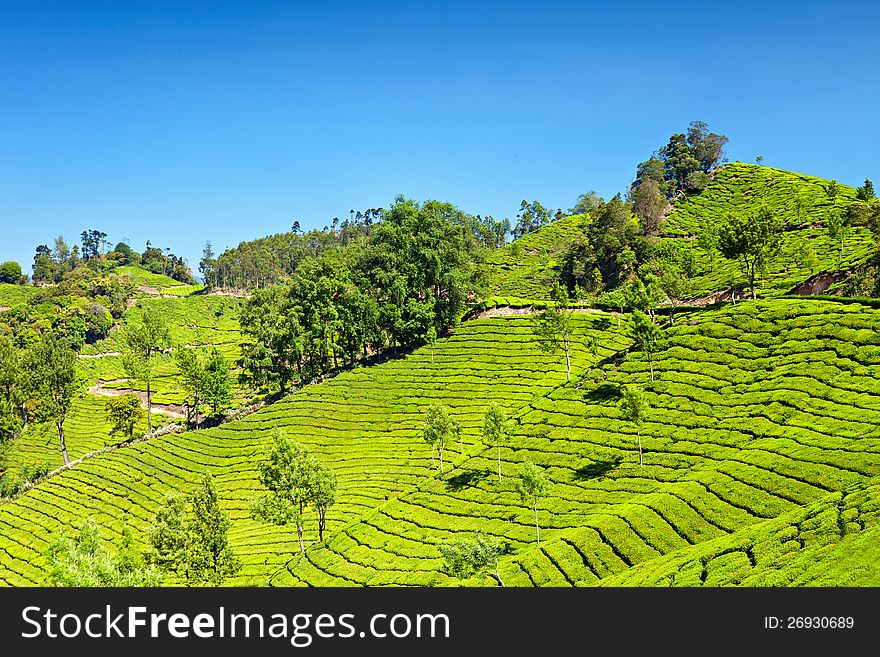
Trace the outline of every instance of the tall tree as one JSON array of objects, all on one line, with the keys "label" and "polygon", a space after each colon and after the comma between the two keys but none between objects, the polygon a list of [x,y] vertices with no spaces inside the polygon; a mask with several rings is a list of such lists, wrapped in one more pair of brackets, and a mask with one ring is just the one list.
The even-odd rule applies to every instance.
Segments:
[{"label": "tall tree", "polygon": [[650,407],[642,390],[634,386],[628,386],[624,388],[619,407],[621,418],[625,421],[633,423],[637,429],[639,456],[639,466],[643,467],[643,457],[641,437],[641,429],[642,425],[645,420]]},{"label": "tall tree", "polygon": [[763,206],[752,214],[729,214],[719,230],[719,249],[725,258],[737,260],[748,282],[751,292],[752,299],[756,299],[755,282],[756,275],[764,268],[769,260],[779,252],[781,245],[782,220],[769,207]]},{"label": "tall tree", "polygon": [[496,447],[497,451],[497,462],[499,483],[502,479],[501,462],[501,456],[500,452],[502,444],[510,441],[510,423],[503,409],[497,402],[493,402],[489,407],[484,415],[483,424],[483,435],[485,440],[488,445]]},{"label": "tall tree", "polygon": [[81,382],[76,372],[76,353],[64,337],[45,334],[28,352],[27,370],[30,375],[31,386],[36,399],[36,418],[41,421],[50,421],[54,423],[59,435],[61,451],[66,466],[70,464],[65,437],[64,422],[70,410],[73,401],[80,392]]},{"label": "tall tree", "polygon": [[658,182],[650,178],[644,178],[632,193],[633,211],[639,219],[641,232],[645,235],[653,235],[658,231],[664,208],[667,204],[666,200],[662,195]]},{"label": "tall tree", "polygon": [[338,493],[338,481],[335,473],[319,461],[315,460],[312,476],[310,501],[317,514],[319,541],[323,542],[323,535],[326,525],[326,515],[328,510],[336,501]]},{"label": "tall tree", "polygon": [[553,286],[551,293],[552,305],[541,312],[533,316],[533,329],[541,349],[548,353],[564,352],[566,365],[567,382],[571,382],[571,360],[570,356],[571,344],[571,337],[573,330],[573,311],[569,305],[568,296],[564,288],[557,283]]},{"label": "tall tree", "polygon": [[171,344],[169,329],[165,320],[156,308],[148,305],[144,308],[140,319],[131,323],[123,337],[125,351],[123,361],[124,367],[129,377],[144,382],[146,386],[148,433],[152,433],[152,382],[155,374],[156,356],[164,352]]},{"label": "tall tree", "polygon": [[278,430],[275,436],[274,444],[268,452],[266,461],[260,464],[260,482],[268,491],[264,496],[255,500],[251,508],[252,516],[277,525],[286,525],[291,522],[295,523],[301,552],[305,552],[304,536],[304,513],[313,496],[313,487],[315,460],[311,458],[306,447],[296,442],[290,441],[282,431]]},{"label": "tall tree", "polygon": [[519,473],[520,479],[518,485],[518,491],[523,502],[528,504],[534,511],[536,531],[536,542],[540,544],[540,531],[538,521],[538,505],[541,498],[546,495],[549,485],[541,469],[530,460],[526,460],[522,465]]},{"label": "tall tree", "polygon": [[434,457],[434,448],[438,450],[440,472],[443,473],[444,456],[443,456],[445,447],[448,441],[460,437],[461,427],[459,423],[450,413],[448,407],[438,404],[433,404],[426,412],[422,426],[422,438],[432,449],[432,462]]},{"label": "tall tree", "polygon": [[148,534],[149,547],[145,556],[147,562],[165,571],[177,574],[188,584],[209,584],[217,586],[228,577],[234,575],[241,567],[240,561],[229,545],[228,539],[229,519],[220,507],[217,493],[211,475],[206,473],[195,488],[189,494],[169,493],[157,511]]},{"label": "tall tree", "polygon": [[634,310],[632,314],[633,323],[632,326],[634,345],[641,351],[645,353],[649,363],[651,381],[654,381],[654,373],[653,362],[654,354],[658,351],[661,334],[660,328],[648,318],[645,314],[638,310]]},{"label": "tall tree", "polygon": [[230,521],[220,507],[218,496],[211,475],[206,473],[190,496],[192,514],[188,533],[190,561],[188,572],[191,578],[217,586],[240,569],[241,563],[229,545],[228,532]]}]

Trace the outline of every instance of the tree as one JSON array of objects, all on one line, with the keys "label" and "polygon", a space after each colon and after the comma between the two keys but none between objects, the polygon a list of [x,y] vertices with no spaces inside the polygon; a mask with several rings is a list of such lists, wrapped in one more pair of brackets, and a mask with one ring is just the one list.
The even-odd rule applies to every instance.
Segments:
[{"label": "tree", "polygon": [[203,256],[199,263],[199,270],[203,276],[204,282],[207,287],[215,287],[217,283],[216,273],[217,267],[217,263],[211,242],[207,241],[204,246],[203,251]]},{"label": "tree", "polygon": [[187,394],[187,398],[185,404],[187,408],[187,418],[188,424],[194,416],[196,431],[200,425],[200,405],[204,398],[207,385],[207,379],[204,360],[195,348],[180,346],[174,352],[174,359],[180,371],[181,376],[177,379]]},{"label": "tree", "polygon": [[434,348],[436,344],[437,338],[437,331],[433,324],[427,330],[425,337],[426,344],[428,345],[431,353],[431,362],[434,363]]},{"label": "tree", "polygon": [[434,462],[434,450],[437,449],[439,457],[439,469],[443,474],[443,455],[445,446],[449,440],[461,437],[461,427],[458,421],[450,415],[448,407],[434,403],[426,412],[422,427],[422,438],[432,449],[432,466]]},{"label": "tree", "polygon": [[540,544],[540,533],[538,521],[538,504],[540,500],[547,492],[549,486],[541,469],[528,459],[521,466],[519,475],[520,479],[518,485],[518,489],[522,501],[530,506],[534,510],[536,530],[536,542]]},{"label": "tree", "polygon": [[192,515],[188,531],[189,545],[189,575],[192,579],[217,586],[240,569],[241,564],[229,545],[228,539],[229,519],[221,509],[211,475],[206,473],[199,484],[190,496]]},{"label": "tree", "polygon": [[63,587],[137,587],[156,586],[159,582],[159,573],[154,567],[143,565],[140,557],[132,546],[131,534],[127,527],[123,529],[121,550],[116,554],[111,553],[101,542],[100,530],[94,520],[86,519],[74,537],[63,533],[50,544],[48,555],[50,564],[49,585]]},{"label": "tree", "polygon": [[217,586],[240,569],[241,563],[228,544],[229,519],[221,509],[212,477],[207,472],[196,487],[186,496],[176,493],[167,494],[156,514],[148,534],[149,549],[146,554],[147,561],[165,571],[174,573],[181,577],[189,584],[209,584]]},{"label": "tree", "polygon": [[440,547],[446,561],[446,570],[449,575],[458,578],[466,578],[476,573],[488,575],[495,578],[503,588],[505,585],[498,571],[498,562],[500,557],[506,549],[497,538],[478,533],[473,538],[459,537],[450,545]]},{"label": "tree", "polygon": [[633,337],[634,343],[638,349],[646,354],[649,364],[650,369],[651,381],[654,381],[653,358],[659,347],[659,342],[661,335],[661,331],[657,325],[652,322],[645,314],[638,310],[634,310],[632,314],[633,318]]},{"label": "tree", "polygon": [[518,220],[513,230],[513,238],[516,240],[551,223],[551,218],[550,211],[539,202],[535,200],[530,203],[525,200],[522,200],[519,213],[516,215]]},{"label": "tree", "polygon": [[639,217],[641,232],[646,235],[652,235],[656,233],[659,227],[663,211],[667,204],[666,200],[661,193],[658,181],[646,177],[632,193],[633,211]]},{"label": "tree", "polygon": [[573,312],[569,307],[568,297],[564,288],[557,283],[553,287],[551,291],[552,304],[544,310],[533,317],[533,329],[541,349],[547,353],[555,353],[562,350],[565,354],[567,382],[571,382],[570,342],[573,329]]},{"label": "tree", "polygon": [[144,412],[141,406],[140,399],[134,394],[127,394],[108,399],[106,403],[106,415],[111,424],[111,433],[123,433],[129,440],[133,437],[134,430],[137,424],[143,416]]},{"label": "tree", "polygon": [[643,466],[643,459],[641,437],[641,427],[646,418],[648,412],[650,408],[643,392],[638,388],[634,386],[628,386],[624,388],[619,405],[620,415],[623,420],[634,424],[637,430],[640,468]]},{"label": "tree", "polygon": [[203,368],[204,374],[203,399],[211,408],[212,413],[216,415],[229,406],[233,399],[233,393],[231,371],[229,363],[223,353],[214,345],[209,351]]},{"label": "tree", "polygon": [[0,283],[17,284],[22,283],[23,277],[21,267],[17,262],[11,261],[7,261],[0,264]]},{"label": "tree", "polygon": [[497,457],[498,473],[499,483],[502,479],[501,464],[501,456],[500,452],[502,443],[510,442],[510,423],[503,409],[497,402],[493,402],[484,414],[483,425],[483,434],[486,444],[497,447]]},{"label": "tree", "polygon": [[30,384],[36,403],[36,418],[41,421],[50,421],[54,423],[59,435],[61,451],[66,466],[70,464],[63,425],[74,399],[80,392],[81,382],[76,372],[76,354],[67,340],[59,336],[45,334],[27,353],[27,368],[30,378]]},{"label": "tree", "polygon": [[870,179],[866,178],[863,186],[858,188],[857,189],[857,196],[858,200],[865,202],[871,201],[875,196],[875,192],[873,184]]},{"label": "tree", "polygon": [[[11,338],[0,333],[0,456],[1,458],[3,446],[9,440],[18,436],[27,418],[25,410],[28,380],[27,371],[24,366],[24,357]],[[0,459],[0,470],[2,470],[2,458]]]},{"label": "tree", "polygon": [[152,433],[152,392],[151,385],[154,377],[155,357],[170,347],[170,335],[168,327],[160,313],[152,306],[145,306],[140,319],[131,323],[123,338],[124,352],[123,365],[130,378],[146,383],[148,433]]},{"label": "tree", "polygon": [[264,496],[254,501],[251,508],[251,516],[281,526],[294,522],[296,526],[301,552],[305,552],[303,533],[305,508],[313,498],[314,473],[317,461],[310,457],[307,447],[295,442],[291,442],[281,430],[277,429],[274,444],[267,454],[267,460],[260,464],[260,483],[269,491]]},{"label": "tree", "polygon": [[764,268],[769,259],[776,255],[781,247],[782,220],[765,205],[752,214],[729,214],[719,230],[719,249],[725,258],[737,260],[748,282],[751,291],[752,299],[756,299],[755,282],[756,274]]},{"label": "tree", "polygon": [[326,525],[326,515],[329,508],[335,503],[338,492],[338,482],[335,473],[323,464],[316,460],[312,475],[310,500],[317,514],[318,524],[319,541],[323,542],[323,535]]},{"label": "tree", "polygon": [[592,190],[579,195],[575,204],[568,212],[569,215],[590,214],[598,208],[605,201],[596,192]]}]

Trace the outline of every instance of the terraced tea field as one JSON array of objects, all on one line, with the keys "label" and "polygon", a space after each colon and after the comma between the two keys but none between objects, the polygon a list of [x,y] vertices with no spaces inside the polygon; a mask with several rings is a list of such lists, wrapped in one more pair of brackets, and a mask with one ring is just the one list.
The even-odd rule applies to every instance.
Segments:
[{"label": "terraced tea field", "polygon": [[548,299],[548,291],[558,276],[559,259],[573,242],[582,234],[581,227],[584,215],[574,215],[561,219],[510,244],[490,252],[486,260],[491,272],[488,290],[490,296],[513,297],[524,299]]},{"label": "terraced tea field", "polygon": [[[41,582],[45,545],[52,533],[91,515],[103,526],[106,538],[118,537],[124,517],[141,533],[167,488],[187,488],[206,468],[216,475],[224,504],[233,519],[231,541],[246,565],[234,584],[319,585],[442,585],[459,583],[443,574],[440,548],[462,532],[479,531],[502,538],[511,548],[499,567],[507,585],[850,583],[878,585],[878,572],[866,555],[875,554],[880,464],[880,349],[875,338],[880,312],[867,306],[826,301],[777,299],[680,316],[655,360],[656,381],[651,385],[644,355],[628,352],[627,327],[600,313],[577,315],[578,334],[573,383],[565,386],[562,360],[537,351],[527,318],[507,317],[468,322],[436,346],[433,363],[427,349],[306,388],[245,419],[210,430],[174,435],[118,450],[48,480],[14,502],[0,506],[0,578],[10,585]],[[247,517],[247,501],[257,495],[256,464],[275,426],[308,445],[340,476],[341,499],[330,511],[326,546],[317,545],[314,526],[307,526],[308,552],[301,558],[292,531],[260,524]],[[462,446],[449,445],[444,476],[431,469],[430,451],[417,436],[423,410],[438,399],[449,405],[464,427]],[[502,451],[503,481],[495,475],[495,450],[481,443],[479,428],[484,408],[497,399],[517,421],[513,438]],[[516,494],[516,468],[527,457],[542,467],[552,486],[538,508],[542,542],[535,546],[533,513]],[[642,384],[652,408],[641,430],[645,465],[639,468],[635,427],[621,420],[617,405],[620,385]],[[592,334],[601,340],[597,366],[583,344]],[[474,578],[465,583],[487,585],[490,580]]]},{"label": "terraced tea field", "polygon": [[[483,412],[491,401],[499,401],[512,412],[535,397],[547,394],[566,379],[562,356],[547,356],[539,351],[526,318],[506,318],[466,323],[450,337],[439,340],[433,359],[428,349],[380,365],[344,373],[323,384],[310,386],[258,413],[213,429],[168,436],[124,448],[89,461],[47,481],[14,502],[0,506],[0,578],[10,584],[32,584],[42,581],[43,554],[53,531],[75,525],[89,515],[102,525],[107,538],[118,537],[125,519],[141,535],[166,489],[187,487],[205,470],[213,471],[233,522],[231,538],[246,567],[235,583],[265,583],[299,551],[291,530],[265,526],[247,518],[248,501],[258,494],[256,463],[277,427],[283,427],[292,438],[306,442],[340,477],[341,499],[328,516],[328,531],[332,534],[384,503],[434,477],[429,449],[417,435],[425,408],[436,400],[447,404],[464,426],[462,445],[449,445],[446,468],[483,449],[479,439]],[[609,356],[626,345],[628,338],[605,315],[591,314],[577,316],[578,334],[573,354],[575,371],[581,371],[594,359],[583,344],[592,334],[600,340],[599,357]]]}]

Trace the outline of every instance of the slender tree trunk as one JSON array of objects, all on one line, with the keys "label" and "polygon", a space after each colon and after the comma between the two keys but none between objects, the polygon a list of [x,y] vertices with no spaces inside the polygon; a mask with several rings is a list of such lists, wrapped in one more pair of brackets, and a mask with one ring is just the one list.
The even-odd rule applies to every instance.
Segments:
[{"label": "slender tree trunk", "polygon": [[151,383],[148,378],[147,382],[147,405],[148,427],[148,433],[152,433],[151,402]]},{"label": "slender tree trunk", "polygon": [[196,430],[200,428],[199,405],[199,398],[197,394],[195,397],[194,414]]},{"label": "slender tree trunk", "polygon": [[564,343],[566,360],[567,382],[570,383],[571,379],[571,370],[570,353],[568,336],[566,335],[564,339]]},{"label": "slender tree trunk", "polygon": [[652,383],[654,381],[654,377],[653,362],[652,356],[649,355],[649,364],[651,379]]},{"label": "slender tree trunk", "polygon": [[621,305],[619,308],[619,314],[617,318],[617,326],[620,327],[621,323],[621,319],[623,312],[623,308]]},{"label": "slender tree trunk", "polygon": [[63,427],[63,420],[55,422],[59,433],[61,450],[65,465],[69,465],[70,461],[67,450],[66,445],[65,435]]},{"label": "slender tree trunk", "polygon": [[497,446],[498,464],[498,473],[499,483],[502,479],[501,467],[500,450],[500,445]]},{"label": "slender tree trunk", "polygon": [[301,553],[305,554],[305,550],[303,536],[303,529],[302,525],[298,523],[297,528],[299,544],[301,549]]},{"label": "slender tree trunk", "polygon": [[840,270],[842,262],[842,260],[844,249],[844,240],[843,238],[841,239],[839,255],[837,266],[837,270]]},{"label": "slender tree trunk", "polygon": [[540,544],[540,534],[538,522],[537,501],[537,499],[534,504],[534,509],[536,529],[536,542]]},{"label": "slender tree trunk", "polygon": [[318,521],[319,541],[323,544],[323,532],[325,525],[325,511],[318,511]]},{"label": "slender tree trunk", "polygon": [[638,443],[639,451],[640,463],[640,467],[644,466],[643,465],[643,459],[642,446],[640,432],[640,427],[637,427]]},{"label": "slender tree trunk", "polygon": [[497,566],[496,567],[493,574],[498,581],[501,586],[501,587],[505,587],[505,585],[501,577],[500,576]]},{"label": "slender tree trunk", "polygon": [[443,472],[443,447],[441,444],[438,449],[439,453],[439,459],[440,469],[441,475]]}]

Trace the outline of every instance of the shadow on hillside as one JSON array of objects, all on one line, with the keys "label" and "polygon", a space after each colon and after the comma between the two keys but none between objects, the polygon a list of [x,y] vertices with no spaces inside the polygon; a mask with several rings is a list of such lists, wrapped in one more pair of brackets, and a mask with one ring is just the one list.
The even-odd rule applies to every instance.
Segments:
[{"label": "shadow on hillside", "polygon": [[597,402],[603,402],[612,401],[621,397],[620,388],[616,385],[604,383],[590,390],[584,392],[584,399],[588,401]]},{"label": "shadow on hillside", "polygon": [[491,475],[489,471],[466,470],[448,479],[445,482],[448,490],[452,492],[456,492],[472,486]]},{"label": "shadow on hillside", "polygon": [[622,457],[614,457],[613,459],[593,462],[578,469],[575,473],[575,479],[582,480],[589,480],[603,477],[610,472],[619,466],[623,461]]}]

